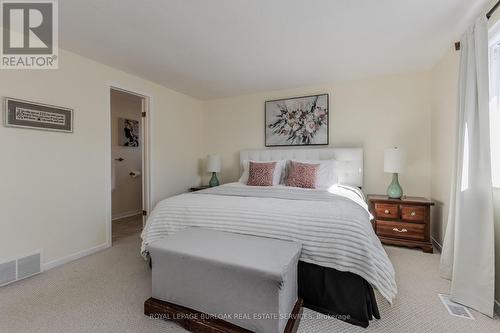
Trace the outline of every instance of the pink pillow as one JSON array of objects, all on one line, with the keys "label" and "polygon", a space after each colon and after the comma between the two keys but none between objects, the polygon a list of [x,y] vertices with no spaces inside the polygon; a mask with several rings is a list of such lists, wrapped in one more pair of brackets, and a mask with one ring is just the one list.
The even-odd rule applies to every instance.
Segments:
[{"label": "pink pillow", "polygon": [[290,164],[290,168],[286,182],[286,186],[298,187],[305,188],[316,188],[316,182],[318,175],[320,164],[315,164],[303,163],[291,161]]},{"label": "pink pillow", "polygon": [[261,163],[255,163],[251,161],[249,163],[249,175],[247,185],[254,186],[273,186],[273,178],[276,167],[277,162]]}]

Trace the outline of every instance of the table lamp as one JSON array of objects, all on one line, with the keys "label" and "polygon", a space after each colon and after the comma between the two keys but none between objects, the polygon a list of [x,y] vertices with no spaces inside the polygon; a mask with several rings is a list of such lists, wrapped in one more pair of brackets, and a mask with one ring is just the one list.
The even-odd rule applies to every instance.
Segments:
[{"label": "table lamp", "polygon": [[215,154],[211,154],[207,156],[207,172],[212,172],[212,176],[209,182],[209,186],[212,187],[220,185],[216,173],[221,171],[221,159],[220,155]]},{"label": "table lamp", "polygon": [[392,148],[384,150],[384,172],[393,174],[392,181],[389,186],[387,190],[387,194],[389,198],[396,199],[400,199],[403,195],[403,190],[400,185],[398,179],[398,173],[400,173],[402,168],[401,164],[401,151],[397,148]]}]

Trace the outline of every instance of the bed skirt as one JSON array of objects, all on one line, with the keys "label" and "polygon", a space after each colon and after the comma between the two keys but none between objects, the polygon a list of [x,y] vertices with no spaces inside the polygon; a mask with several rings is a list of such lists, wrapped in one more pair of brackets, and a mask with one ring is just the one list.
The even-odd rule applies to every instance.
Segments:
[{"label": "bed skirt", "polygon": [[304,306],[315,311],[325,314],[358,326],[366,328],[374,317],[380,320],[380,315],[372,286],[363,278],[351,272],[342,272],[337,270],[299,261],[298,272],[298,289],[299,297],[304,300]]}]

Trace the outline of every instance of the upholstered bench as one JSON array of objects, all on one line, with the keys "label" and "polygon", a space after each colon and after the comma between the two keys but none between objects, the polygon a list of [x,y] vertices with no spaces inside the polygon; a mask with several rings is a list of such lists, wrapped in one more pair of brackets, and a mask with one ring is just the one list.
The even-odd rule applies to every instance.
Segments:
[{"label": "upholstered bench", "polygon": [[297,295],[297,267],[302,245],[294,242],[222,232],[198,228],[188,228],[168,237],[151,243],[148,248],[152,261],[152,296],[145,304],[145,313],[151,317],[174,320],[189,330],[196,332],[252,332],[275,333],[292,332],[297,329],[302,304]]}]

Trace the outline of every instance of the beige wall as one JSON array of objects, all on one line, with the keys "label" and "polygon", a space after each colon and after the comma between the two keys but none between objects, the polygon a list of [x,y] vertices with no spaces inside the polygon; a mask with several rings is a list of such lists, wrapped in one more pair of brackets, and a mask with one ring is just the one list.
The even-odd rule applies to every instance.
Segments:
[{"label": "beige wall", "polygon": [[[135,120],[141,123],[142,102],[142,98],[134,95],[119,91],[111,90],[111,138],[112,154],[114,173],[114,182],[115,186],[112,192],[112,215],[113,219],[124,217],[142,212],[142,177],[132,178],[129,174],[133,171],[137,171],[142,172],[142,148],[145,143],[140,140],[139,147],[119,146],[119,138],[121,134],[119,119],[122,118]],[[123,161],[115,161],[119,158],[123,158]]]},{"label": "beige wall", "polygon": [[430,146],[431,96],[431,72],[421,72],[404,75],[382,77],[360,81],[346,82],[325,86],[312,87],[292,90],[276,91],[209,101],[205,102],[204,125],[204,153],[220,153],[222,157],[221,182],[236,181],[239,175],[238,160],[238,152],[243,149],[264,148],[264,101],[271,99],[321,93],[330,93],[330,146],[347,147],[364,147],[365,161],[364,188],[367,193],[385,193],[391,175],[383,173],[383,152],[385,148],[397,146],[405,150],[407,158],[404,173],[399,177],[405,193],[409,195],[430,196],[430,174],[431,152]]},{"label": "beige wall", "polygon": [[97,247],[106,246],[109,239],[107,224],[111,215],[110,106],[109,83],[151,96],[150,130],[151,144],[151,195],[153,204],[164,197],[185,191],[188,186],[199,182],[199,169],[198,164],[201,142],[201,102],[158,85],[68,52],[60,50],[60,70],[0,70],[0,90],[2,98],[6,96],[74,108],[74,134],[0,127],[0,141],[2,145],[2,160],[0,164],[0,227],[0,261],[43,249],[43,262],[49,267]]}]

